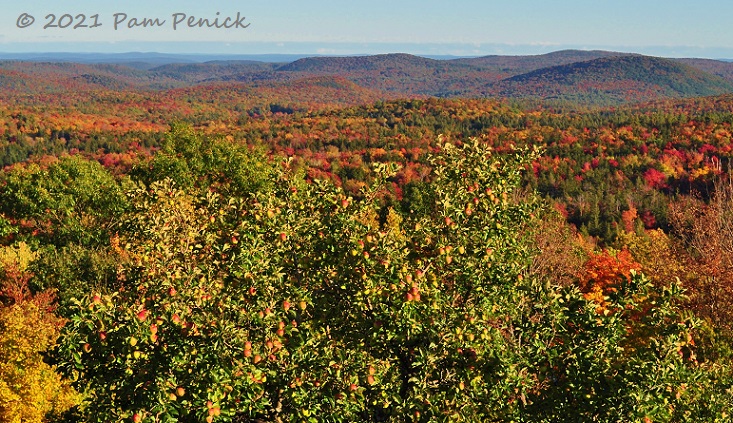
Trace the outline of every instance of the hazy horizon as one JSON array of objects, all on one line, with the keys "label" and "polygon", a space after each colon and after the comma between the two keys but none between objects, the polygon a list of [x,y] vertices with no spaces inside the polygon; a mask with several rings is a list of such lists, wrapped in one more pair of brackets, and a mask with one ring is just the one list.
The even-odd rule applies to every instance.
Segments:
[{"label": "hazy horizon", "polygon": [[477,57],[494,55],[507,56],[541,55],[565,50],[606,51],[670,58],[698,58],[733,61],[733,49],[709,49],[682,47],[654,47],[633,49],[622,46],[527,46],[497,45],[477,51],[470,46],[412,45],[400,44],[365,46],[361,49],[351,45],[330,45],[326,48],[293,43],[293,46],[244,45],[218,45],[218,43],[184,43],[180,45],[173,43],[116,43],[112,44],[94,43],[77,45],[71,44],[35,44],[0,45],[0,57],[58,55],[108,55],[145,54],[187,56],[278,56],[288,57],[335,56],[352,56],[403,53],[419,56],[440,58]]},{"label": "hazy horizon", "polygon": [[649,0],[642,2],[627,0],[589,2],[582,0],[561,0],[550,2],[523,0],[504,2],[485,0],[459,0],[455,2],[420,0],[353,2],[283,0],[275,6],[262,3],[236,3],[225,0],[162,2],[131,0],[122,3],[85,0],[59,0],[51,4],[44,0],[27,0],[23,2],[0,0],[0,52],[11,53],[72,52],[89,53],[153,52],[176,54],[262,54],[341,55],[379,54],[400,52],[409,54],[466,56],[542,54],[565,49],[607,50],[667,57],[733,58],[733,29],[727,20],[733,13],[733,3],[720,0],[703,0],[694,3],[677,0]]}]

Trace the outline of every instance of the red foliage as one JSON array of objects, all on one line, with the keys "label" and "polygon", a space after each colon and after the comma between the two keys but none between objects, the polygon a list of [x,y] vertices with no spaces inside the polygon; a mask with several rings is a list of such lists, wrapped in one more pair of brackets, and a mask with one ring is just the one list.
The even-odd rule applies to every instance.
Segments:
[{"label": "red foliage", "polygon": [[7,265],[2,271],[0,278],[0,306],[4,304],[21,304],[27,301],[32,302],[42,310],[51,313],[55,310],[55,294],[50,289],[39,293],[33,294],[28,287],[28,283],[33,275],[27,272],[21,271],[14,265]]},{"label": "red foliage", "polygon": [[662,189],[668,186],[666,182],[667,178],[665,174],[654,168],[650,168],[644,173],[643,177],[646,183],[650,188],[657,189]]},{"label": "red foliage", "polygon": [[698,151],[703,154],[710,153],[716,153],[718,149],[714,146],[706,143],[701,147],[700,147]]},{"label": "red foliage", "polygon": [[556,202],[554,205],[555,210],[559,212],[563,217],[563,218],[567,219],[569,215],[566,205],[562,203]]},{"label": "red foliage", "polygon": [[541,163],[540,165],[539,161],[534,161],[532,164],[532,168],[535,178],[539,177],[540,172],[541,168]]},{"label": "red foliage", "polygon": [[643,222],[646,229],[650,229],[655,228],[657,224],[656,219],[653,213],[652,212],[647,210],[643,212],[641,216],[642,222]]}]

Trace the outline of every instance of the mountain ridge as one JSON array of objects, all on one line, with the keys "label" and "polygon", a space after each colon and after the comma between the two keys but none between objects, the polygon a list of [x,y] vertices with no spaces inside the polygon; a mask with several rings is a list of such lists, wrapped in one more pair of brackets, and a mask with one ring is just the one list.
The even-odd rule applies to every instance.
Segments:
[{"label": "mountain ridge", "polygon": [[[637,55],[603,57],[591,60],[538,69],[530,72],[514,76],[487,86],[487,93],[504,97],[519,98],[531,97],[576,100],[585,95],[606,95],[608,102],[648,101],[658,98],[681,98],[718,95],[733,92],[733,81],[703,71],[690,65],[675,60]],[[633,93],[633,99],[626,98]]]},{"label": "mountain ridge", "polygon": [[147,53],[132,53],[124,55],[99,55],[99,63],[91,63],[95,55],[83,56],[86,62],[0,61],[0,69],[5,71],[0,85],[14,93],[59,92],[70,89],[82,90],[113,89],[156,90],[185,87],[219,82],[240,83],[284,82],[320,76],[330,76],[342,78],[370,91],[383,92],[385,96],[482,97],[496,97],[562,100],[587,104],[622,104],[660,99],[723,94],[733,92],[733,63],[708,59],[674,59],[600,50],[563,50],[540,55],[518,56],[485,56],[466,58],[435,59],[403,53],[356,56],[319,56],[301,57],[288,62],[269,62],[247,59],[242,56],[211,55],[212,61],[194,61],[190,56],[181,56],[179,62],[163,63],[177,57]]}]

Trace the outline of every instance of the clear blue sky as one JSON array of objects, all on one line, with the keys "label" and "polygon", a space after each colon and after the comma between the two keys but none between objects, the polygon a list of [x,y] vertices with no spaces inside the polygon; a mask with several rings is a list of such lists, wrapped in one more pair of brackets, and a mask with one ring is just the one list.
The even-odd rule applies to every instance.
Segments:
[{"label": "clear blue sky", "polygon": [[[541,53],[567,48],[604,49],[670,56],[733,57],[733,1],[727,0],[445,0],[289,0],[263,1],[207,0],[191,1],[133,0],[129,1],[53,0],[0,0],[0,51],[155,51],[166,52],[254,54],[259,53],[368,54],[400,51],[419,54],[449,54],[464,55]],[[246,16],[247,29],[186,28],[185,20],[174,32],[172,14],[177,13],[214,20],[217,12],[221,23],[226,16]],[[102,26],[95,28],[42,28],[49,13],[87,16],[86,24],[92,23],[88,16],[98,14]],[[133,18],[166,20],[162,27],[141,27],[130,29],[125,25]],[[16,24],[21,12],[35,16],[35,24],[21,30]],[[115,31],[112,26],[114,13],[125,13],[129,18]]]}]

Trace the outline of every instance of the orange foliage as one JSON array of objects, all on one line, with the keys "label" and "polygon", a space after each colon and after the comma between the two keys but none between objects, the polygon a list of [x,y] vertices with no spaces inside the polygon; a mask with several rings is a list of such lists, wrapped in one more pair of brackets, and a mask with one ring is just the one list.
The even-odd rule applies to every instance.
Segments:
[{"label": "orange foliage", "polygon": [[636,208],[632,205],[630,205],[628,210],[621,213],[624,230],[629,233],[634,232],[634,223],[638,216],[638,212]]},{"label": "orange foliage", "polygon": [[627,249],[623,249],[614,255],[607,250],[597,253],[592,253],[584,265],[582,273],[579,276],[579,286],[585,297],[589,301],[593,301],[598,305],[596,310],[599,314],[604,313],[607,309],[607,303],[605,296],[617,291],[620,286],[631,281],[631,270],[637,271],[641,270],[641,265],[634,260],[631,254]]}]

